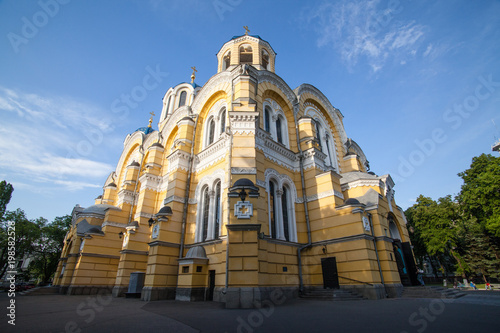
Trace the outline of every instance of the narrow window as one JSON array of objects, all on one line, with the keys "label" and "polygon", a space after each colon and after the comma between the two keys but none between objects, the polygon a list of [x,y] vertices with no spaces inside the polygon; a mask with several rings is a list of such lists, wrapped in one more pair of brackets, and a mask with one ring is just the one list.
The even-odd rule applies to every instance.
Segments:
[{"label": "narrow window", "polygon": [[288,242],[290,239],[289,225],[288,208],[288,191],[286,187],[283,187],[282,200],[282,210],[283,224],[283,228],[285,236],[285,238]]},{"label": "narrow window", "polygon": [[327,151],[326,152],[329,158],[330,166],[334,166],[332,158],[332,156],[330,148],[329,138],[328,137],[325,139],[326,149]]},{"label": "narrow window", "polygon": [[216,197],[215,204],[216,213],[215,211],[214,230],[214,239],[218,239],[219,237],[219,233],[221,217],[221,182],[218,182],[216,186],[215,193]]},{"label": "narrow window", "polygon": [[244,45],[240,46],[240,64],[252,64],[253,62],[253,54],[252,47],[249,45]]},{"label": "narrow window", "polygon": [[178,107],[184,106],[186,103],[186,99],[187,95],[186,91],[182,91],[180,96],[179,105]]},{"label": "narrow window", "polygon": [[168,116],[170,109],[170,104],[172,96],[169,96],[168,101],[167,99],[166,110],[166,116]]},{"label": "narrow window", "polygon": [[271,236],[272,238],[276,238],[276,210],[275,203],[276,205],[275,194],[275,187],[273,182],[272,181],[269,183],[270,197],[270,230]]},{"label": "narrow window", "polygon": [[318,121],[315,121],[316,133],[316,137],[319,148],[321,151],[321,127]]},{"label": "narrow window", "polygon": [[261,63],[264,68],[264,69],[268,70],[269,60],[269,56],[267,52],[268,51],[262,50],[261,61],[262,59]]},{"label": "narrow window", "polygon": [[282,126],[282,124],[281,117],[277,117],[279,118],[276,121],[276,125],[277,141],[282,144],[283,144]]},{"label": "narrow window", "polygon": [[231,52],[230,51],[226,53],[223,58],[223,70],[225,70],[230,67]]},{"label": "narrow window", "polygon": [[226,122],[226,109],[224,108],[220,115],[220,133],[224,133],[225,132]]},{"label": "narrow window", "polygon": [[264,116],[264,127],[265,131],[270,132],[270,107],[268,106],[265,107]]},{"label": "narrow window", "polygon": [[212,118],[209,123],[208,132],[209,130],[208,137],[208,145],[212,144],[214,142],[215,128],[215,122],[213,118]]},{"label": "narrow window", "polygon": [[205,241],[207,237],[208,229],[209,210],[210,202],[209,190],[206,186],[203,191],[203,208],[202,229],[202,237],[201,241]]}]

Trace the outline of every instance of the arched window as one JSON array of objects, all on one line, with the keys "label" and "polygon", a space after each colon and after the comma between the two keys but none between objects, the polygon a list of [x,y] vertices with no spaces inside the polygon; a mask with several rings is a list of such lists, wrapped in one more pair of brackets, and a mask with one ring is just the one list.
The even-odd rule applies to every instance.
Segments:
[{"label": "arched window", "polygon": [[269,236],[274,239],[278,239],[288,241],[297,241],[295,221],[294,203],[293,203],[291,187],[288,183],[281,185],[274,179],[268,179],[268,200],[269,222]]},{"label": "arched window", "polygon": [[180,95],[179,103],[178,107],[184,106],[186,103],[187,93],[186,91],[182,91]]},{"label": "arched window", "polygon": [[230,67],[231,53],[229,50],[223,57],[223,66],[222,70],[225,70]]},{"label": "arched window", "polygon": [[216,186],[215,189],[215,212],[214,233],[214,239],[218,239],[219,237],[219,233],[221,218],[221,182],[219,181]]},{"label": "arched window", "polygon": [[331,150],[330,143],[330,139],[328,135],[325,139],[326,150],[327,152],[329,165],[333,167],[334,167],[333,156],[332,156],[333,154]]},{"label": "arched window", "polygon": [[225,132],[226,122],[226,108],[223,108],[222,112],[221,112],[219,117],[220,121],[220,132],[221,134]]},{"label": "arched window", "polygon": [[290,240],[289,220],[288,211],[288,191],[285,185],[283,188],[281,203],[282,205],[282,212],[283,226],[285,239],[288,241]]},{"label": "arched window", "polygon": [[212,185],[208,184],[203,186],[198,198],[198,206],[196,222],[196,231],[195,242],[201,242],[216,239],[218,239],[220,235],[220,229],[222,218],[222,207],[221,203],[222,199],[222,191],[221,187],[222,181],[218,178]]},{"label": "arched window", "polygon": [[277,141],[282,144],[283,144],[282,124],[282,122],[281,117],[278,117],[276,121],[276,127]]},{"label": "arched window", "polygon": [[209,145],[213,143],[214,142],[215,134],[215,122],[213,118],[212,117],[209,121],[208,130],[208,140],[207,145]]},{"label": "arched window", "polygon": [[166,106],[166,111],[165,115],[168,116],[170,109],[170,104],[172,96],[173,95],[170,95],[167,101]]},{"label": "arched window", "polygon": [[261,58],[261,65],[265,68],[263,69],[269,70],[269,55],[266,50],[263,49],[262,51]]},{"label": "arched window", "polygon": [[321,126],[318,120],[315,120],[316,136],[316,138],[320,151],[322,146],[321,143]]},{"label": "arched window", "polygon": [[240,46],[240,64],[252,64],[253,62],[253,51],[251,46],[247,44]]},{"label": "arched window", "polygon": [[266,105],[265,107],[264,116],[264,127],[265,131],[270,132],[270,120],[271,122],[270,115],[271,111],[270,107]]},{"label": "arched window", "polygon": [[270,219],[270,236],[273,238],[277,238],[276,233],[276,202],[275,198],[276,194],[275,189],[275,183],[272,181],[270,181],[269,186],[269,205],[270,213],[269,211]]},{"label": "arched window", "polygon": [[205,241],[207,239],[208,231],[208,225],[210,209],[210,200],[209,189],[207,185],[203,190],[202,193],[202,215],[202,237],[201,241]]}]

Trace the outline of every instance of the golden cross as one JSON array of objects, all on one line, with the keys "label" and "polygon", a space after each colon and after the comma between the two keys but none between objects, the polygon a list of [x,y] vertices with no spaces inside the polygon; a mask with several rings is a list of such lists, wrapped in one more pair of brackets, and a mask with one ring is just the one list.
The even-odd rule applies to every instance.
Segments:
[{"label": "golden cross", "polygon": [[249,26],[243,26],[243,27],[246,31],[245,30],[245,35],[249,35],[248,34],[250,31],[248,27]]},{"label": "golden cross", "polygon": [[152,110],[152,112],[150,112],[151,118],[149,119],[149,123],[148,127],[152,127],[151,125],[153,120],[153,116],[155,116],[155,114]]},{"label": "golden cross", "polygon": [[194,66],[190,68],[193,69],[193,72],[191,76],[191,83],[193,83],[195,79],[195,74],[197,71],[196,67]]}]

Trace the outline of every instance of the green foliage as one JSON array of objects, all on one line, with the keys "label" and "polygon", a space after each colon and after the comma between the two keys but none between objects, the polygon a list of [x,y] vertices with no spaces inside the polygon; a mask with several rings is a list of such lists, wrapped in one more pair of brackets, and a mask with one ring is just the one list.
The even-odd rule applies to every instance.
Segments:
[{"label": "green foliage", "polygon": [[9,183],[8,183],[4,180],[0,182],[0,220],[2,219],[6,210],[6,205],[10,202],[13,190],[13,186]]},{"label": "green foliage", "polygon": [[470,169],[458,174],[464,180],[458,200],[463,206],[464,213],[471,217],[475,217],[478,223],[494,236],[500,237],[500,157],[494,157],[490,155],[483,154],[478,157],[474,157]]},{"label": "green foliage", "polygon": [[406,210],[406,214],[410,228],[414,230],[410,235],[416,256],[422,258],[428,255],[440,257],[440,263],[451,260],[456,264],[455,268],[458,274],[473,273],[479,273],[486,276],[500,278],[500,158],[484,154],[474,158],[469,169],[459,174],[464,181],[459,195],[454,199],[449,195],[436,201],[420,195],[416,204]]},{"label": "green foliage", "polygon": [[34,278],[44,283],[48,282],[57,269],[58,262],[62,249],[65,235],[71,224],[71,216],[56,217],[52,223],[43,218],[39,218],[35,220],[29,220],[26,216],[23,210],[19,209],[12,211],[6,211],[6,207],[10,200],[12,195],[13,189],[12,185],[2,180],[0,183],[0,277],[4,275],[8,268],[14,269],[17,267],[9,267],[9,251],[11,251],[13,243],[15,250],[15,259],[20,260],[30,258],[30,263],[27,272],[18,272],[20,277],[26,275],[26,279]]},{"label": "green foliage", "polygon": [[56,217],[53,222],[49,224],[48,221],[42,218],[37,219],[36,222],[40,229],[41,234],[39,238],[33,246],[32,256],[33,257],[29,265],[29,271],[31,275],[37,277],[40,282],[44,284],[48,283],[50,279],[57,269],[58,262],[63,246],[64,237],[71,224],[71,215],[67,215],[62,217]]}]

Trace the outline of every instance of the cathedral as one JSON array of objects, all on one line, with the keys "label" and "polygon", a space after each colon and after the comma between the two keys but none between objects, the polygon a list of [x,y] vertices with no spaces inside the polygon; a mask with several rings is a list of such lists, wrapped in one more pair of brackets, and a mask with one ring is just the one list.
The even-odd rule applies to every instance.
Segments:
[{"label": "cathedral", "polygon": [[368,160],[360,146],[346,134],[343,123],[343,115],[320,90],[310,84],[302,84],[293,90],[275,71],[276,54],[269,42],[247,32],[228,40],[217,53],[217,72],[202,87],[195,83],[195,69],[190,81],[168,88],[164,96],[157,129],[153,130],[151,117],[149,126],[140,128],[125,137],[123,151],[115,169],[105,181],[102,194],[87,208],[76,206],[73,210],[72,226],[67,235],[54,282],[64,294],[95,294],[106,289],[116,297],[135,295],[146,301],[166,299],[223,302],[227,308],[253,308],[280,295],[281,299],[292,299],[316,290],[343,289],[373,299],[399,296],[405,286],[414,283],[415,266],[404,214],[394,199],[394,183],[390,175],[379,176],[369,170]]}]

